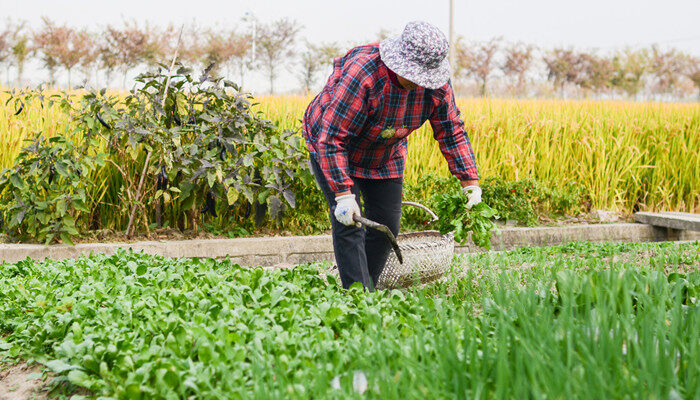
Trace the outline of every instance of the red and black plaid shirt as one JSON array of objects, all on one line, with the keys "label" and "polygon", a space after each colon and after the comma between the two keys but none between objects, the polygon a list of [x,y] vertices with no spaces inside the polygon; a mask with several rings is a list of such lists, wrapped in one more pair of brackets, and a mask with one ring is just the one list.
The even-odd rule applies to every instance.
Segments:
[{"label": "red and black plaid shirt", "polygon": [[311,155],[317,160],[330,187],[335,193],[347,190],[353,185],[351,177],[381,179],[402,177],[407,153],[407,136],[422,125],[426,120],[430,120],[434,135],[453,175],[462,180],[479,179],[474,154],[454,99],[453,90],[449,82],[439,89],[432,90],[419,87],[413,90],[403,88],[380,58],[378,43],[353,48],[343,57],[334,59],[334,69],[325,86],[309,105],[304,115],[302,129]]}]

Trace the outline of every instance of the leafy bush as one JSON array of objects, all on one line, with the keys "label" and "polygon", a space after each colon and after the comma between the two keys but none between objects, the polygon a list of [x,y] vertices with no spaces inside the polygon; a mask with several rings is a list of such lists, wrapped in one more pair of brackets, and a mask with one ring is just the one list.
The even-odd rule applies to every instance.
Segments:
[{"label": "leafy bush", "polygon": [[[86,153],[65,155],[83,163],[94,163],[94,154],[104,152],[106,165],[99,177],[88,175],[93,170],[70,178],[83,192],[101,186],[109,189],[94,203],[80,203],[104,226],[125,231],[132,236],[138,227],[147,233],[152,227],[168,226],[196,231],[199,223],[209,221],[220,227],[247,225],[254,218],[259,226],[268,215],[275,224],[285,209],[294,208],[296,201],[292,185],[299,173],[308,175],[301,138],[296,132],[279,130],[275,125],[252,111],[251,96],[241,92],[234,83],[209,76],[209,68],[196,80],[189,69],[180,67],[170,79],[164,70],[143,74],[138,77],[139,86],[124,97],[103,90],[86,93],[76,103],[74,96],[64,93],[51,96],[51,103],[56,102],[74,118],[73,131],[69,133],[87,147]],[[55,231],[65,241],[80,233],[80,229],[68,221],[70,230]],[[35,220],[36,231],[47,230],[54,220],[42,217]],[[30,176],[18,176],[18,180],[27,180]],[[18,174],[29,173],[16,167]],[[4,207],[14,207],[5,200]]]},{"label": "leafy bush", "polygon": [[86,147],[77,148],[71,141],[58,136],[47,139],[40,136],[18,154],[13,168],[3,170],[0,174],[0,229],[4,229],[10,236],[20,240],[28,240],[35,239],[49,244],[60,239],[66,243],[72,244],[71,237],[79,234],[76,222],[91,213],[87,206],[89,180],[85,178],[104,163],[102,155],[90,154]]}]

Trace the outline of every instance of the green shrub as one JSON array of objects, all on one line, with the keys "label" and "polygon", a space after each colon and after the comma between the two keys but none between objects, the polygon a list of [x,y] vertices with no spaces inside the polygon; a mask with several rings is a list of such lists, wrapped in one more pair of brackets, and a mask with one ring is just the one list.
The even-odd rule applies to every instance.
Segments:
[{"label": "green shrub", "polygon": [[71,141],[58,136],[47,139],[40,136],[18,154],[13,168],[3,170],[0,174],[0,227],[12,238],[19,240],[37,240],[48,244],[58,240],[72,244],[71,238],[78,235],[77,221],[90,215],[90,211],[87,207],[89,180],[85,178],[104,163],[102,156],[91,154],[85,147],[77,148]]}]

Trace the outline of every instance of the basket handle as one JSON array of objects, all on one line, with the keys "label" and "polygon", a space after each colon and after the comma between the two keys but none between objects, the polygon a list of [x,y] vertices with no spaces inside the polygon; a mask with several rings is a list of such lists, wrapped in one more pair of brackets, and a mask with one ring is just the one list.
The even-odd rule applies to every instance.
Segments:
[{"label": "basket handle", "polygon": [[432,218],[432,220],[428,221],[429,224],[435,222],[439,220],[439,217],[430,209],[426,206],[416,202],[411,202],[405,201],[401,203],[402,205],[413,206],[421,209],[427,212]]}]

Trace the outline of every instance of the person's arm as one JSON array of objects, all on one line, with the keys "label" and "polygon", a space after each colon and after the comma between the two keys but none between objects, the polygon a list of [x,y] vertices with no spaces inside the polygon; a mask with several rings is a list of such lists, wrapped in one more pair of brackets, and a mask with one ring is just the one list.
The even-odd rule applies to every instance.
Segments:
[{"label": "person's arm", "polygon": [[478,172],[474,153],[468,136],[464,128],[464,124],[460,117],[460,112],[456,105],[453,90],[450,81],[443,96],[436,100],[437,103],[429,120],[433,129],[434,138],[438,141],[440,149],[447,162],[451,173],[460,180],[462,187],[478,186]]},{"label": "person's arm", "polygon": [[355,61],[346,68],[322,116],[321,131],[318,136],[316,146],[319,164],[331,190],[338,196],[350,194],[350,189],[353,183],[348,173],[348,157],[345,144],[348,137],[357,135],[362,128],[367,117],[367,111],[368,89],[362,84],[367,76],[360,61]]}]

